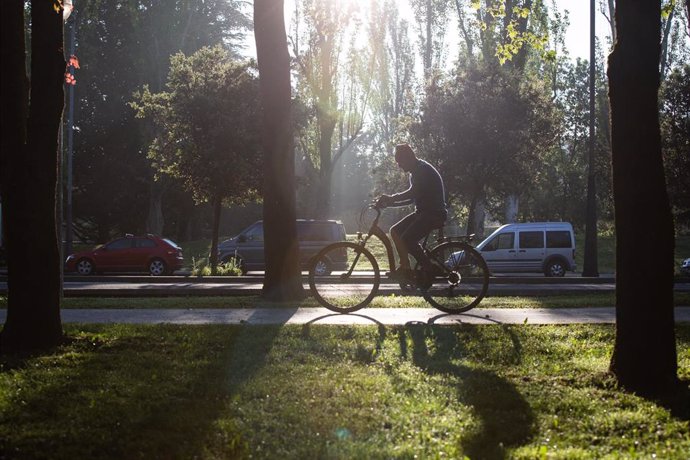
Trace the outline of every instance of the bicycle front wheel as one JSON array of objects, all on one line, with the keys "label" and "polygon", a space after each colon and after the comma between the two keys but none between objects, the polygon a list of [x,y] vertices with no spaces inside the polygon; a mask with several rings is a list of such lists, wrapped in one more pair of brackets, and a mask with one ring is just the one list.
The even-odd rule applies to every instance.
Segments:
[{"label": "bicycle front wheel", "polygon": [[424,293],[424,298],[437,309],[447,313],[458,313],[467,311],[478,305],[487,293],[489,281],[489,270],[483,258],[474,248],[467,244],[456,242],[450,242],[439,245],[431,251],[430,257],[440,273],[436,274],[433,284]]},{"label": "bicycle front wheel", "polygon": [[[321,250],[311,261],[309,272],[309,283],[312,293],[319,303],[330,310],[342,313],[349,313],[360,309],[368,305],[376,294],[380,284],[380,272],[377,262],[371,253],[359,244],[347,242],[340,242],[328,246]],[[318,267],[329,266],[330,273],[326,274]]]}]

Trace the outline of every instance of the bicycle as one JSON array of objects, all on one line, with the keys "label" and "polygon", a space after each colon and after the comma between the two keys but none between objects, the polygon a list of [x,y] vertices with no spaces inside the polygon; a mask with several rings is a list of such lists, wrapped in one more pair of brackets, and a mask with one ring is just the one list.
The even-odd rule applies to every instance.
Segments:
[{"label": "bicycle", "polygon": [[[350,313],[366,307],[378,293],[382,277],[377,260],[366,246],[376,236],[385,246],[390,272],[394,271],[396,266],[392,242],[388,236],[378,225],[382,209],[371,203],[362,210],[361,219],[368,210],[374,210],[376,215],[365,237],[361,232],[357,232],[357,242],[344,242],[332,243],[321,250],[311,261],[309,272],[309,285],[314,296],[322,306],[339,313]],[[489,270],[482,256],[470,245],[473,235],[451,238],[443,236],[442,227],[429,231],[422,244],[424,252],[434,266],[435,274],[431,286],[425,289],[419,286],[421,268],[419,263],[414,267],[412,279],[398,283],[404,291],[414,290],[420,292],[424,299],[436,308],[447,313],[459,313],[468,311],[480,303],[486,294],[489,282]],[[434,246],[428,248],[428,240],[434,230],[439,230],[439,235]]]}]

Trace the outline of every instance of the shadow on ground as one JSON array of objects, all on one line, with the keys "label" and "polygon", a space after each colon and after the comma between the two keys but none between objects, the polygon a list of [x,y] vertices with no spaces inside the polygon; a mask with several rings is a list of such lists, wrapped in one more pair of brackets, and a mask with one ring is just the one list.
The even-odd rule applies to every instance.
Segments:
[{"label": "shadow on ground", "polygon": [[[465,436],[461,442],[461,447],[464,454],[471,458],[497,459],[506,458],[508,448],[514,448],[529,443],[535,432],[535,421],[531,407],[512,383],[493,372],[477,367],[470,367],[459,363],[468,354],[463,345],[461,331],[468,336],[477,336],[477,327],[466,326],[461,329],[456,327],[430,326],[422,323],[408,325],[399,331],[399,341],[402,357],[411,357],[413,363],[425,372],[432,375],[445,375],[457,380],[457,392],[459,401],[471,407],[478,418],[475,429]],[[508,326],[504,328],[512,344],[512,349],[503,349],[504,353],[501,359],[507,364],[518,364],[521,358],[520,341]],[[488,352],[489,348],[495,348],[495,344],[486,344],[486,350],[472,350],[475,356],[491,356]],[[411,338],[412,348],[407,347],[406,333]]]},{"label": "shadow on ground", "polygon": [[70,345],[43,355],[15,358],[4,355],[0,362],[2,375],[26,371],[21,379],[13,378],[0,419],[0,458],[92,458],[195,458],[206,449],[220,442],[224,454],[232,457],[246,454],[246,443],[237,433],[234,439],[208,439],[220,431],[213,425],[225,408],[224,401],[262,366],[280,327],[250,328],[221,326],[183,327],[169,325],[149,326],[114,326],[89,325],[70,329],[75,338]]}]

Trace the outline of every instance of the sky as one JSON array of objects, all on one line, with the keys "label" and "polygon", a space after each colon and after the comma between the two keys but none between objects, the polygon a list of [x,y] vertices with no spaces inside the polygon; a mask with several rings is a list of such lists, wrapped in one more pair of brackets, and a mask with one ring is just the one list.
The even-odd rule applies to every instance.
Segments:
[{"label": "sky", "polygon": [[[572,58],[576,58],[589,59],[590,49],[589,39],[590,29],[590,9],[588,0],[556,0],[557,8],[562,11],[566,9],[569,11],[570,25],[566,33],[566,47],[568,48]],[[595,29],[598,37],[604,44],[609,27],[606,17],[601,14],[596,6],[595,25]]]},{"label": "sky", "polygon": [[[566,33],[566,45],[573,59],[578,58],[589,59],[590,50],[589,46],[590,8],[590,0],[555,0],[557,8],[562,12],[567,9],[569,11],[570,25]],[[606,18],[599,11],[598,5],[596,7],[596,14],[595,18],[597,35],[603,44],[606,38],[609,28]],[[285,8],[286,26],[289,28],[295,0],[285,0]],[[253,36],[248,36],[246,54],[255,57],[255,52]],[[411,10],[407,0],[397,0],[401,5],[401,12],[411,14]],[[352,1],[369,1],[367,0],[349,0]]]}]

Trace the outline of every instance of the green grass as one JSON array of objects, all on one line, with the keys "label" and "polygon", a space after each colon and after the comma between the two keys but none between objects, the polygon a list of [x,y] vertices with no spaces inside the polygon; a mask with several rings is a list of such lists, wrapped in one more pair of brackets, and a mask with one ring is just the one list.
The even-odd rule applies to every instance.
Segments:
[{"label": "green grass", "polygon": [[[62,308],[85,309],[164,309],[195,309],[253,308],[316,307],[321,306],[312,298],[308,298],[301,302],[292,303],[278,303],[266,301],[257,296],[237,296],[221,297],[147,297],[143,298],[129,297],[69,297],[63,299]],[[477,308],[566,308],[589,307],[612,307],[615,303],[614,293],[595,293],[578,295],[559,295],[539,297],[514,296],[510,297],[485,297]],[[424,308],[430,306],[424,299],[418,296],[387,295],[375,297],[369,308]],[[676,292],[673,303],[677,306],[690,306],[690,293]],[[0,296],[0,309],[7,309],[7,298]]]},{"label": "green grass", "polygon": [[[281,327],[76,325],[66,328],[74,341],[49,354],[24,358],[0,358],[0,451],[9,458],[195,458],[206,459],[229,458],[523,458],[646,458],[685,459],[690,451],[690,404],[687,391],[671,410],[618,389],[606,371],[614,335],[613,326],[473,326],[339,327],[314,325]],[[690,326],[677,327],[680,377],[690,379]]]},{"label": "green grass", "polygon": [[[597,239],[597,258],[599,272],[603,274],[611,273],[615,273],[615,236],[605,236],[599,235]],[[576,255],[575,259],[579,273],[582,271],[584,262],[585,236],[584,232],[576,232]]]}]

